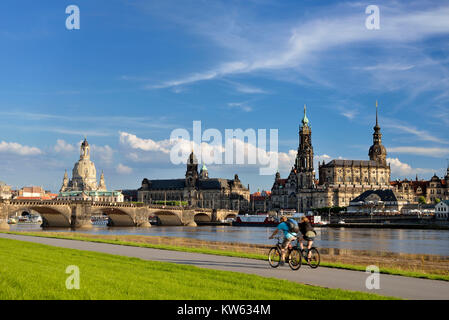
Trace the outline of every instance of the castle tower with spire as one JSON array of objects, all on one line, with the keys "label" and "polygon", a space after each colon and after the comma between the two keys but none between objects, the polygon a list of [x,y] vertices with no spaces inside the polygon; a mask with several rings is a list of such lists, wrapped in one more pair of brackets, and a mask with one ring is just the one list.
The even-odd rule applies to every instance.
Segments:
[{"label": "castle tower with spire", "polygon": [[387,154],[386,149],[382,144],[382,135],[380,129],[381,129],[378,123],[378,103],[376,100],[376,124],[373,129],[374,129],[373,138],[373,144],[370,148],[369,150],[369,154],[370,160],[375,161],[383,165],[386,165],[386,156]]},{"label": "castle tower with spire", "polygon": [[313,160],[314,155],[313,152],[313,148],[311,138],[312,132],[306,112],[306,105],[304,105],[304,113],[299,130],[299,145],[295,162],[294,170],[295,168],[298,180],[297,185],[299,189],[308,188],[312,188],[314,183],[315,175]]}]

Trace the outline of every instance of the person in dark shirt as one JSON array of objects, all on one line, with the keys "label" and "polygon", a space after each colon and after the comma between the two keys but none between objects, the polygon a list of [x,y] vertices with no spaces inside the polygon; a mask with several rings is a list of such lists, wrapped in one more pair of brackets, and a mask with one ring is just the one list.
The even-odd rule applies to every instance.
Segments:
[{"label": "person in dark shirt", "polygon": [[300,233],[302,234],[302,238],[300,242],[300,246],[301,250],[304,250],[303,242],[303,238],[307,243],[308,255],[308,259],[312,258],[311,257],[311,253],[310,250],[313,244],[314,239],[316,235],[316,234],[308,218],[304,216],[304,217],[301,218],[299,225]]}]

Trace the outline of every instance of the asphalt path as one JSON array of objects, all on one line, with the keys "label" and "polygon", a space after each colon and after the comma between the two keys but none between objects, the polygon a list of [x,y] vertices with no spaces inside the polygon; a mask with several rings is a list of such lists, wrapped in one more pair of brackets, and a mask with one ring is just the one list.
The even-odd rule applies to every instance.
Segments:
[{"label": "asphalt path", "polygon": [[302,265],[300,269],[296,271],[291,270],[287,265],[276,268],[271,268],[267,261],[214,255],[144,248],[110,244],[71,240],[26,236],[0,233],[0,238],[6,238],[37,243],[59,247],[106,253],[143,259],[189,265],[204,268],[238,272],[288,280],[299,283],[324,287],[360,291],[408,299],[432,299],[449,299],[449,282],[445,281],[423,279],[383,274],[380,274],[380,289],[368,289],[365,282],[370,274],[365,272],[330,268],[321,267],[313,269],[306,265]]}]

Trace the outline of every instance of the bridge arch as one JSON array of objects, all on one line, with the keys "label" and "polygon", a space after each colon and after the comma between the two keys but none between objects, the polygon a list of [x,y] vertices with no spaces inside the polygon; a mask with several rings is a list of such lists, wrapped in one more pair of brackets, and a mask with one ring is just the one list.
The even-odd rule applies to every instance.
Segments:
[{"label": "bridge arch", "polygon": [[166,226],[178,226],[183,225],[182,221],[180,217],[176,212],[168,210],[159,210],[152,213],[159,219],[161,225]]},{"label": "bridge arch", "polygon": [[60,210],[51,207],[45,206],[38,206],[31,204],[30,205],[16,206],[11,207],[8,213],[8,217],[10,217],[17,212],[20,212],[20,215],[23,215],[24,212],[29,212],[33,211],[37,212],[41,216],[43,221],[42,226],[45,227],[70,227],[71,225],[70,218],[70,214],[64,213]]},{"label": "bridge arch", "polygon": [[206,213],[200,212],[199,212],[194,215],[194,219],[195,223],[202,222],[210,222],[211,220],[211,215]]},{"label": "bridge arch", "polygon": [[92,210],[92,215],[95,215],[99,213],[104,214],[108,216],[110,222],[110,226],[118,226],[122,227],[129,226],[135,226],[135,222],[133,218],[130,214],[123,210],[119,208],[103,207],[99,206],[101,207],[93,207]]},{"label": "bridge arch", "polygon": [[234,219],[238,216],[234,213],[229,213],[231,214],[227,214],[224,219],[225,220],[230,218]]}]

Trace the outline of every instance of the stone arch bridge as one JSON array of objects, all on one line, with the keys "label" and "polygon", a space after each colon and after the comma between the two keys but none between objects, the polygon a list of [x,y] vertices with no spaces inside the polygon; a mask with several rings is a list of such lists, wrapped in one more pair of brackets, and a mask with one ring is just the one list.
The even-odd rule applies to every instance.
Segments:
[{"label": "stone arch bridge", "polygon": [[236,216],[239,212],[235,210],[197,208],[173,206],[151,205],[147,205],[127,203],[116,203],[84,201],[46,200],[16,200],[0,200],[0,229],[9,229],[8,220],[15,213],[19,211],[32,210],[38,212],[43,219],[43,227],[57,227],[88,228],[92,226],[91,219],[92,215],[106,214],[109,218],[113,226],[127,226],[150,227],[149,219],[153,217],[158,217],[162,225],[196,226],[196,222],[213,222]]}]

